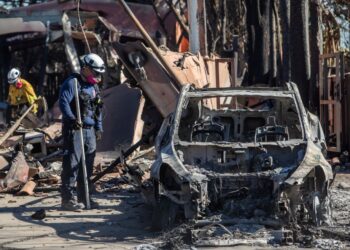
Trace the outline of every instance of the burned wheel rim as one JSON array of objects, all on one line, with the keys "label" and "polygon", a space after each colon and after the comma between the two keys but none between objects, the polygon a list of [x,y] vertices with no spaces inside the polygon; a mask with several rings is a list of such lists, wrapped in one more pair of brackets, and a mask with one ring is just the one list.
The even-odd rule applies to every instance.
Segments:
[{"label": "burned wheel rim", "polygon": [[313,222],[316,226],[320,226],[321,224],[321,210],[320,212],[321,206],[320,197],[319,192],[316,192],[312,193],[312,206],[311,217],[313,221]]}]

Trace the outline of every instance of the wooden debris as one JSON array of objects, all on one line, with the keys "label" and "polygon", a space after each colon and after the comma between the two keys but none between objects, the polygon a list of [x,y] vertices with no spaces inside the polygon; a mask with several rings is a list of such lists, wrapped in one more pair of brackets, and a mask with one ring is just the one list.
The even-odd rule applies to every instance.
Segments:
[{"label": "wooden debris", "polygon": [[40,168],[34,167],[29,167],[28,176],[28,178],[30,178],[38,174],[40,170],[38,169]]},{"label": "wooden debris", "polygon": [[36,187],[36,183],[33,181],[28,181],[17,194],[18,195],[33,195],[34,193],[34,188]]},{"label": "wooden debris", "polygon": [[11,164],[11,167],[5,178],[3,182],[3,186],[8,189],[11,189],[19,185],[24,184],[27,182],[28,178],[29,167],[25,159],[23,152],[19,151],[16,156],[13,160]]},{"label": "wooden debris", "polygon": [[33,103],[24,113],[11,127],[6,133],[5,135],[0,138],[0,146],[14,133],[19,126],[22,121],[29,113],[33,108],[36,103]]},{"label": "wooden debris", "polygon": [[0,156],[0,170],[7,170],[9,166],[9,164],[7,160],[2,156]]},{"label": "wooden debris", "polygon": [[23,136],[21,135],[14,135],[16,136],[12,136],[7,139],[2,145],[2,147],[8,148],[9,147],[13,147],[22,141],[23,141]]}]

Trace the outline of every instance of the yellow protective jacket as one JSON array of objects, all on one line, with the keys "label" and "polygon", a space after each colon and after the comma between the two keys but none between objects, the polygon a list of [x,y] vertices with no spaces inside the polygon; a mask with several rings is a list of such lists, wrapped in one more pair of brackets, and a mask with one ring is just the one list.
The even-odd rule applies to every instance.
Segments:
[{"label": "yellow protective jacket", "polygon": [[[9,88],[9,93],[8,98],[7,100],[10,105],[12,105],[16,106],[22,104],[28,104],[30,105],[34,103],[37,98],[37,97],[31,84],[27,81],[25,79],[21,78],[20,80],[23,84],[21,88],[16,88],[15,84],[11,84]],[[31,112],[36,113],[38,108],[36,103]]]}]

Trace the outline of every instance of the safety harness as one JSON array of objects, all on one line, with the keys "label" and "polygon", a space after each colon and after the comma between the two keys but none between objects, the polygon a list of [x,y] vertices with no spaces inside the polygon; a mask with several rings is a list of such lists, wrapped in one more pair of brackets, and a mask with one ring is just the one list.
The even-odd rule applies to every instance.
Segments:
[{"label": "safety harness", "polygon": [[[88,117],[89,111],[93,111],[93,117],[96,121],[100,115],[102,111],[103,104],[102,99],[100,94],[100,90],[97,84],[93,85],[96,94],[94,98],[93,98],[87,93],[82,90],[80,82],[82,81],[82,79],[80,75],[76,73],[72,73],[72,78],[76,78],[78,83],[78,89],[82,119],[83,121],[87,115]],[[76,111],[75,102],[72,101],[70,105],[73,112],[76,113]]]}]

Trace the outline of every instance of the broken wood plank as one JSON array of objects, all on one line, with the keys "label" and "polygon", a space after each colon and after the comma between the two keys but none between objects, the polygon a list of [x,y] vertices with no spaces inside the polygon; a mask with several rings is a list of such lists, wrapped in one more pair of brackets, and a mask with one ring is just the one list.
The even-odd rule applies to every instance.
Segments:
[{"label": "broken wood plank", "polygon": [[[0,147],[7,139],[7,138],[11,136],[19,126],[21,122],[29,113],[33,108],[36,103],[35,101],[24,113],[12,126],[6,133],[1,139],[0,137]],[[42,97],[40,97],[36,100],[38,100]]]},{"label": "broken wood plank", "polygon": [[34,194],[34,191],[33,191],[36,186],[36,183],[33,181],[28,181],[17,194],[18,195],[28,195],[30,196]]},{"label": "broken wood plank", "polygon": [[11,136],[8,138],[7,139],[2,145],[3,148],[12,148],[19,143],[23,141],[23,135],[14,135],[16,136]]}]

